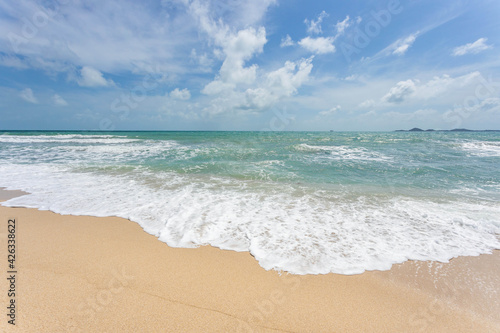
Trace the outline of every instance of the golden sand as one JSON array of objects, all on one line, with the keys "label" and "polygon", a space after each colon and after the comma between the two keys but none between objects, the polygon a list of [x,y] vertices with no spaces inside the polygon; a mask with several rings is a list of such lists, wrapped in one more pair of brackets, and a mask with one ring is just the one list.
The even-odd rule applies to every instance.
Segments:
[{"label": "golden sand", "polygon": [[[384,272],[366,272],[360,275],[348,276],[334,274],[299,276],[264,270],[250,254],[225,251],[208,246],[195,249],[178,249],[169,247],[143,231],[138,224],[124,219],[61,215],[33,209],[0,207],[1,270],[7,276],[7,218],[16,218],[16,280],[16,326],[7,325],[7,315],[2,315],[0,331],[17,332],[500,332],[500,309],[498,295],[500,288],[500,253],[455,259],[447,264],[427,262],[406,262]],[[6,314],[8,280],[1,278],[2,307]]]}]

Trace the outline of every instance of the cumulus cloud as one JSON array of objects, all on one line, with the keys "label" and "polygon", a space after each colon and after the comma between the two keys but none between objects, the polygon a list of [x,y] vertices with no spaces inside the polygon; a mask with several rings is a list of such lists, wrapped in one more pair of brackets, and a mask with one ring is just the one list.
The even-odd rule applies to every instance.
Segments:
[{"label": "cumulus cloud", "polygon": [[288,61],[280,68],[267,74],[266,82],[265,84],[270,91],[280,98],[286,96],[290,96],[296,93],[298,88],[305,82],[307,81],[313,66],[312,57],[307,59],[303,59],[297,62]]},{"label": "cumulus cloud", "polygon": [[245,90],[245,94],[247,107],[254,108],[264,108],[269,107],[284,97],[289,97],[295,94],[300,86],[308,80],[312,67],[312,58],[304,59],[298,62],[286,61],[284,66],[274,71],[270,72],[265,76],[264,81],[259,87]]},{"label": "cumulus cloud", "polygon": [[21,98],[30,103],[37,104],[38,102],[37,98],[34,96],[33,92],[30,88],[26,88],[21,91],[19,95]]},{"label": "cumulus cloud", "polygon": [[394,103],[397,104],[401,103],[410,96],[415,93],[416,89],[415,82],[411,80],[402,81],[398,82],[395,87],[392,87],[386,95],[382,97],[382,101],[390,103]]},{"label": "cumulus cloud", "polygon": [[191,97],[190,91],[186,88],[185,88],[181,90],[180,91],[178,87],[170,92],[170,97],[174,99],[181,100],[189,100]]},{"label": "cumulus cloud", "polygon": [[249,28],[241,30],[234,36],[229,36],[224,44],[224,53],[227,55],[220,69],[220,77],[222,81],[236,84],[241,83],[250,84],[255,80],[257,65],[252,65],[248,67],[244,67],[244,63],[255,55],[262,52],[264,44],[267,42],[265,29],[261,26],[259,29]]},{"label": "cumulus cloud", "polygon": [[262,111],[271,107],[281,100],[294,95],[298,90],[309,78],[310,73],[312,69],[312,58],[300,60],[296,62],[290,61],[285,62],[284,66],[278,69],[265,74],[249,88],[240,90],[233,87],[224,86],[219,82],[215,87],[216,80],[204,89],[210,88],[218,92],[216,97],[204,111],[210,115],[214,115],[231,112],[248,112],[252,113]]},{"label": "cumulus cloud", "polygon": [[329,15],[324,11],[322,11],[316,20],[311,20],[305,19],[304,22],[306,24],[307,28],[307,32],[311,34],[318,34],[322,33],[321,22],[322,24],[323,19],[327,17]]},{"label": "cumulus cloud", "polygon": [[319,112],[319,115],[322,116],[330,116],[336,114],[341,108],[341,106],[339,105],[337,105],[331,108],[331,109]]},{"label": "cumulus cloud", "polygon": [[80,70],[80,78],[77,79],[78,85],[86,87],[92,87],[109,86],[114,84],[112,80],[106,80],[101,72],[91,67],[85,66]]},{"label": "cumulus cloud", "polygon": [[334,38],[332,37],[318,37],[316,38],[306,37],[298,42],[299,45],[309,51],[316,54],[323,54],[332,53],[336,50],[334,44],[333,46]]},{"label": "cumulus cloud", "polygon": [[265,29],[261,27],[257,29],[253,27],[248,27],[235,32],[221,20],[214,20],[210,13],[207,3],[202,3],[198,1],[194,1],[190,6],[190,10],[192,14],[198,22],[201,29],[206,33],[217,48],[215,51],[223,60],[219,73],[213,81],[206,85],[202,92],[205,94],[216,94],[225,89],[233,88],[240,84],[244,85],[248,85],[254,82],[256,75],[257,65],[246,66],[246,62],[251,59],[254,55],[263,52],[263,47],[267,42]]},{"label": "cumulus cloud", "polygon": [[[302,60],[297,62],[287,61],[283,67],[270,72],[258,71],[259,67],[255,64],[249,63],[253,57],[263,52],[263,48],[267,41],[265,27],[247,27],[236,30],[229,26],[222,20],[216,20],[211,16],[206,3],[194,1],[191,5],[191,11],[202,29],[208,36],[222,62],[219,72],[212,81],[205,85],[201,92],[209,98],[203,111],[210,116],[226,113],[252,113],[261,111],[268,108],[281,99],[295,94],[298,88],[308,79],[312,66],[312,58]],[[285,43],[290,43],[292,38],[285,38]]]},{"label": "cumulus cloud", "polygon": [[249,85],[253,84],[256,78],[257,65],[245,66],[245,62],[250,59],[256,54],[262,52],[264,44],[267,42],[265,29],[262,27],[257,30],[251,27],[246,29],[241,30],[234,34],[226,32],[224,37],[217,36],[217,43],[222,47],[225,58],[219,71],[219,75],[211,82],[204,87],[202,93],[210,95],[218,94],[225,90],[236,88],[239,85]]},{"label": "cumulus cloud", "polygon": [[287,34],[286,37],[282,38],[280,45],[280,47],[284,47],[291,46],[295,45],[295,44],[291,37]]},{"label": "cumulus cloud", "polygon": [[407,51],[412,45],[415,41],[419,33],[420,32],[416,32],[416,33],[409,35],[408,37],[397,40],[393,45],[393,49],[392,54],[399,55],[404,55]]},{"label": "cumulus cloud", "polygon": [[476,54],[482,51],[492,48],[492,45],[488,45],[486,44],[487,38],[479,38],[477,41],[460,46],[453,49],[452,54],[454,56],[460,56],[468,54]]},{"label": "cumulus cloud", "polygon": [[60,95],[56,94],[55,93],[52,97],[52,101],[55,105],[60,106],[66,106],[68,105],[67,101],[63,99]]}]

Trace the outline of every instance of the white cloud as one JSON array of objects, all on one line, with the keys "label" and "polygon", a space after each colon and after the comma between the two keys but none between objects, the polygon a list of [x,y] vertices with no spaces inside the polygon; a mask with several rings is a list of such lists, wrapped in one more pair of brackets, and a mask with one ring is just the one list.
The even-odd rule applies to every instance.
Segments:
[{"label": "white cloud", "polygon": [[265,85],[267,89],[279,98],[291,96],[296,93],[298,88],[307,81],[313,66],[312,61],[313,57],[307,59],[303,59],[297,62],[288,61],[279,69],[268,73],[267,76]]},{"label": "white cloud", "polygon": [[339,105],[337,105],[328,110],[319,112],[319,115],[322,116],[328,116],[336,114],[341,108],[341,106]]},{"label": "white cloud", "polygon": [[307,32],[311,34],[318,34],[322,33],[322,31],[321,24],[324,18],[328,16],[328,14],[324,11],[322,11],[319,15],[317,19],[309,21],[310,20],[306,19],[304,21],[307,27]]},{"label": "white cloud", "polygon": [[288,61],[280,68],[267,74],[263,82],[258,88],[248,89],[245,92],[246,107],[253,108],[262,109],[270,107],[281,99],[296,94],[299,87],[308,80],[312,67],[312,58],[304,59],[299,62],[294,62]]},{"label": "white cloud", "polygon": [[414,80],[410,79],[405,81],[401,81],[391,88],[388,93],[380,99],[384,102],[398,104],[411,98],[415,100],[426,100],[444,95],[449,95],[456,96],[464,87],[468,87],[475,83],[481,75],[480,72],[475,71],[458,77],[451,77],[445,74],[441,76],[436,76],[424,83],[422,83],[418,80]]},{"label": "white cloud", "polygon": [[386,95],[382,97],[382,101],[390,103],[394,103],[398,104],[401,103],[410,96],[415,93],[416,89],[415,82],[411,80],[402,81],[398,82],[395,87],[392,87]]},{"label": "white cloud", "polygon": [[[206,72],[206,66],[193,66],[188,53],[200,44],[199,33],[199,22],[192,19],[192,11],[195,6],[202,6],[200,0],[185,0],[164,1],[161,7],[154,3],[127,0],[87,1],[0,1],[0,31],[7,32],[0,35],[0,54],[12,55],[11,59],[0,59],[2,63],[16,68],[27,67],[41,69],[50,72],[72,72],[84,66],[89,66],[101,72],[113,74],[128,71],[132,72],[149,73],[151,68],[158,69],[163,74],[171,74],[193,72]],[[261,20],[269,7],[277,2],[273,0],[237,1],[229,0],[203,1],[203,6],[207,8],[206,15],[216,22],[222,19],[232,27],[237,29],[254,25]],[[26,39],[23,27],[27,25],[22,19],[29,21],[38,14],[46,14],[50,17],[40,26],[33,27],[36,31]]]},{"label": "white cloud", "polygon": [[482,51],[492,48],[492,45],[488,45],[486,44],[487,38],[481,38],[476,41],[472,43],[470,43],[454,48],[452,54],[454,56],[460,56],[468,54],[476,54]]},{"label": "white cloud", "polygon": [[[0,52],[17,55],[27,66],[50,71],[62,71],[87,66],[106,72],[132,70],[139,67],[161,65],[173,70],[177,67],[178,63],[173,61],[174,50],[180,50],[193,41],[195,32],[187,19],[180,23],[180,18],[188,16],[185,12],[178,11],[180,17],[167,20],[161,11],[152,11],[150,7],[140,2],[111,0],[103,2],[96,1],[85,3],[79,1],[68,3],[67,1],[49,2],[24,1],[12,2],[0,1],[0,12],[8,18],[0,21],[0,30],[10,32],[0,35]],[[24,17],[31,22],[35,14],[47,14],[47,21],[34,26],[35,31],[26,38],[23,28],[26,24],[20,24],[20,19]]]},{"label": "white cloud", "polygon": [[347,15],[345,19],[342,21],[337,22],[337,24],[335,25],[337,33],[337,36],[339,36],[343,34],[344,32],[350,25],[351,24],[350,17]]},{"label": "white cloud", "polygon": [[[192,13],[198,22],[201,28],[208,36],[214,47],[214,51],[223,61],[218,73],[212,81],[205,85],[201,92],[206,95],[206,107],[202,110],[206,115],[213,116],[224,113],[252,113],[259,112],[271,106],[282,98],[289,97],[296,93],[298,88],[307,80],[312,68],[312,58],[295,62],[287,61],[282,68],[266,73],[262,71],[258,72],[258,66],[254,64],[246,64],[255,56],[263,52],[263,48],[267,41],[265,27],[247,27],[236,31],[221,20],[214,20],[209,11],[206,3],[194,1],[190,7]],[[291,42],[291,38],[284,38],[285,43]]]},{"label": "white cloud", "polygon": [[86,87],[91,87],[108,86],[114,84],[112,80],[106,80],[101,72],[91,67],[86,66],[81,69],[80,73],[81,77],[77,79],[78,85]]},{"label": "white cloud", "polygon": [[186,88],[179,90],[179,88],[177,88],[170,92],[170,97],[174,99],[181,100],[189,100],[191,97],[190,91]]},{"label": "white cloud", "polygon": [[37,104],[38,102],[37,98],[34,96],[33,92],[30,88],[26,88],[21,91],[19,95],[21,98],[30,103]]},{"label": "white cloud", "polygon": [[217,95],[222,93],[225,91],[231,91],[235,89],[236,88],[234,84],[226,83],[216,79],[217,80],[212,81],[205,86],[201,91],[203,94],[210,95]]},{"label": "white cloud", "polygon": [[228,86],[219,81],[214,81],[204,88],[206,90],[210,89],[213,93],[217,92],[217,96],[204,111],[212,116],[223,113],[231,113],[241,112],[250,113],[263,111],[271,107],[276,103],[285,98],[292,96],[297,93],[298,89],[309,79],[309,75],[312,69],[312,57],[308,59],[303,59],[297,62],[286,61],[284,66],[274,71],[268,73],[259,78],[252,87],[242,90],[235,89],[235,86]]},{"label": "white cloud", "polygon": [[67,101],[63,99],[60,95],[56,94],[55,93],[52,97],[52,100],[55,105],[60,106],[66,106],[68,105]]},{"label": "white cloud", "polygon": [[219,71],[221,80],[224,82],[239,84],[237,83],[250,84],[255,80],[257,65],[252,65],[248,67],[244,67],[244,62],[253,57],[254,55],[262,52],[264,44],[267,42],[265,29],[261,26],[259,29],[249,28],[241,30],[235,35],[230,35],[224,43],[224,51],[226,57]]},{"label": "white cloud", "polygon": [[193,14],[198,18],[200,13],[204,13],[204,15],[214,21],[222,21],[226,24],[236,29],[241,29],[261,23],[262,19],[270,6],[277,4],[277,0],[261,0],[245,1],[223,0],[212,1],[202,0],[180,0],[177,2],[187,4]]},{"label": "white cloud", "polygon": [[333,45],[334,39],[333,37],[318,37],[316,38],[306,37],[298,42],[299,45],[307,50],[316,54],[324,54],[331,53],[335,52],[335,46]]},{"label": "white cloud", "polygon": [[250,27],[233,32],[232,29],[221,20],[214,20],[211,15],[207,3],[202,3],[198,1],[193,1],[190,5],[190,10],[192,14],[196,19],[201,29],[206,33],[217,48],[214,53],[223,59],[222,65],[219,71],[219,75],[201,91],[205,94],[216,94],[227,88],[232,88],[239,84],[246,85],[252,84],[256,76],[257,65],[245,66],[245,62],[250,60],[254,55],[263,52],[263,47],[267,42],[265,29],[261,27],[257,29]]},{"label": "white cloud", "polygon": [[415,32],[417,33],[412,34],[405,38],[400,39],[395,42],[392,47],[393,49],[392,54],[399,55],[404,55],[414,42],[419,34],[419,32]]},{"label": "white cloud", "polygon": [[238,85],[249,85],[253,84],[256,78],[256,73],[258,66],[254,64],[250,66],[245,67],[245,62],[253,57],[254,55],[262,52],[264,44],[267,42],[265,29],[262,27],[257,30],[253,28],[249,28],[241,30],[234,34],[227,31],[214,33],[218,45],[222,47],[225,58],[219,71],[219,75],[211,82],[204,87],[202,93],[210,95],[218,94],[226,90],[232,90]]},{"label": "white cloud", "polygon": [[282,38],[280,45],[280,47],[284,47],[291,46],[295,45],[294,41],[291,38],[287,33],[286,37]]}]

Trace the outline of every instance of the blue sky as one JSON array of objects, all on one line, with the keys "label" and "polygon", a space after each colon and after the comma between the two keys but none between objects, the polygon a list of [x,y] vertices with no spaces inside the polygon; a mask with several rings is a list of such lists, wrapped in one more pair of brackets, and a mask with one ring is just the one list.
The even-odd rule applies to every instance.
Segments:
[{"label": "blue sky", "polygon": [[219,1],[177,0],[149,1],[0,1],[0,129],[168,130],[390,130],[415,127],[445,129],[461,127],[477,129],[500,129],[500,1],[432,1],[428,0],[352,1],[297,1],[257,0],[249,2],[231,0]]}]

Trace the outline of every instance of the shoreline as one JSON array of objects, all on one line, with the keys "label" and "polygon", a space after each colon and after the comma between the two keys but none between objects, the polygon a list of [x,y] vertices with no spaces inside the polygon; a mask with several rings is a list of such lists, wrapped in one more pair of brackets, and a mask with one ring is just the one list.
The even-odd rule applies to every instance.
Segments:
[{"label": "shoreline", "polygon": [[[445,263],[407,261],[392,267],[390,271],[371,271],[356,275],[293,275],[264,270],[248,252],[225,251],[209,246],[192,249],[171,248],[143,230],[138,224],[122,218],[61,215],[29,208],[10,208],[1,206],[0,211],[2,230],[6,230],[7,219],[14,216],[18,222],[17,234],[19,259],[18,325],[12,331],[90,332],[131,331],[140,329],[148,331],[231,331],[235,332],[370,331],[409,331],[413,332],[443,331],[466,332],[479,331],[500,332],[500,309],[498,293],[500,289],[500,251],[475,257],[460,257]],[[6,280],[0,286],[1,290],[7,290]],[[3,245],[7,234],[2,234]]]}]

